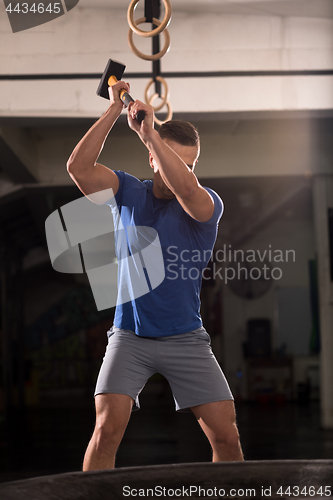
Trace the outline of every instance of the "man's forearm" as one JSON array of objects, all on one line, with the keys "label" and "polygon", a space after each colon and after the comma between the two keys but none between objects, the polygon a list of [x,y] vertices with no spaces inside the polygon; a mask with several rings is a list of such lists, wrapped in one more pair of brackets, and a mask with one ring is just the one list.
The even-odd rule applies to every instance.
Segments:
[{"label": "man's forearm", "polygon": [[198,186],[197,178],[192,171],[184,162],[173,149],[172,149],[162,140],[157,132],[153,130],[153,132],[145,144],[151,153],[158,166],[159,171],[162,178],[165,183],[172,191],[175,195],[184,198],[190,195],[193,190]]},{"label": "man's forearm", "polygon": [[71,155],[67,163],[67,167],[69,171],[75,169],[83,170],[94,166],[103,148],[106,139],[115,122],[118,118],[122,110],[123,106],[121,102],[112,104],[104,114],[89,130],[76,146]]}]

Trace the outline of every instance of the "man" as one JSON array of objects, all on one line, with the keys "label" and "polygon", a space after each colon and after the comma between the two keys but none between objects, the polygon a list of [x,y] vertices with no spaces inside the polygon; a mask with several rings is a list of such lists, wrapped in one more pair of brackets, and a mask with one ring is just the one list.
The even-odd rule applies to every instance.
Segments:
[{"label": "man", "polygon": [[[153,181],[141,181],[123,172],[113,171],[97,162],[105,140],[124,107],[119,95],[121,89],[130,90],[127,83],[120,81],[110,89],[110,108],[92,127],[74,149],[67,165],[70,176],[86,196],[111,188],[118,206],[123,228],[150,226],[157,231],[163,252],[165,267],[165,277],[162,283],[145,295],[117,306],[113,328],[108,332],[109,342],[98,379],[95,393],[96,425],[84,458],[83,471],[114,468],[115,455],[128,423],[132,410],[139,408],[138,396],[150,376],[157,372],[165,376],[170,384],[178,411],[191,409],[210,442],[213,452],[213,461],[239,461],[243,459],[236,422],[233,398],[224,376],[211,350],[209,336],[203,327],[199,311],[201,278],[215,242],[218,223],[223,211],[222,202],[216,193],[201,186],[193,171],[200,152],[199,137],[194,127],[187,122],[173,121],[164,124],[158,133],[154,128],[153,109],[138,100],[128,106],[128,123],[148,149],[150,165],[154,171]],[[140,125],[135,118],[140,109],[146,113]]]}]

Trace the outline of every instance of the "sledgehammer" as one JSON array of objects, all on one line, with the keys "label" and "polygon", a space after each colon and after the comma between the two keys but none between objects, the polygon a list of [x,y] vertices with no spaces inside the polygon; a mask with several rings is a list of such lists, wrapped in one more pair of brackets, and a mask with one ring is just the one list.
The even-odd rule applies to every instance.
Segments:
[{"label": "sledgehammer", "polygon": [[[97,95],[110,100],[108,89],[111,86],[116,85],[117,81],[121,80],[123,74],[126,66],[125,66],[118,62],[109,59],[103,74],[97,90]],[[120,97],[123,102],[127,107],[130,102],[134,102],[134,99],[123,88],[120,92]],[[140,123],[142,122],[145,116],[145,112],[141,109],[136,116],[136,120]]]}]

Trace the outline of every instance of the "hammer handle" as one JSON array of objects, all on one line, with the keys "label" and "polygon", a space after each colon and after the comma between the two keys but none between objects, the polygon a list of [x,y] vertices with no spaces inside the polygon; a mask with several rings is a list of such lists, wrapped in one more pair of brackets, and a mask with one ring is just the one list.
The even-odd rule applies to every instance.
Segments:
[{"label": "hammer handle", "polygon": [[[130,102],[134,102],[134,100],[130,95],[129,93],[124,90],[126,89],[122,89],[120,92],[120,98],[127,108]],[[137,113],[136,118],[136,119],[140,124],[142,122],[145,117],[145,113],[142,109]],[[108,85],[111,86],[118,82],[117,78],[113,75],[109,77],[108,81]]]}]

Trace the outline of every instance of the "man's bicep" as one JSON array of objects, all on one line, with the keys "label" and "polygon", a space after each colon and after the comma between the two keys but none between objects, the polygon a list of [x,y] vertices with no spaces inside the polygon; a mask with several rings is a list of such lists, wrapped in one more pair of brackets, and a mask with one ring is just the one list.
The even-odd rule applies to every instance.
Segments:
[{"label": "man's bicep", "polygon": [[200,222],[206,222],[213,216],[215,207],[214,200],[210,193],[205,189],[199,185],[192,195],[186,198],[178,199],[178,200],[183,208],[191,217]]},{"label": "man's bicep", "polygon": [[119,180],[115,172],[102,164],[96,163],[93,167],[86,170],[77,172],[73,171],[74,172],[69,171],[69,174],[81,191],[86,196],[94,202],[99,204],[103,204],[111,198],[111,188],[114,197],[119,189]]}]

